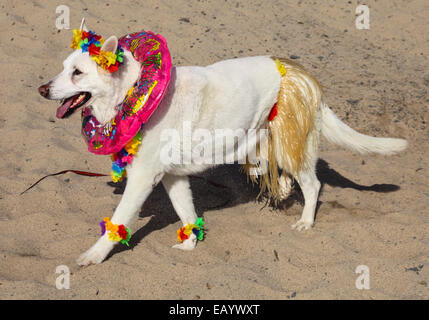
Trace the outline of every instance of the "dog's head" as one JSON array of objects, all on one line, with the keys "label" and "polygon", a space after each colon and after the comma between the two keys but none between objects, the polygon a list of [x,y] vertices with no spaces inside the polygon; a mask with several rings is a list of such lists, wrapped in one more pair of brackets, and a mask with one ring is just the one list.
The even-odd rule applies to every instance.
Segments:
[{"label": "dog's head", "polygon": [[[115,88],[118,76],[102,68],[92,59],[88,52],[82,52],[82,50],[76,50],[68,56],[63,63],[63,71],[47,83],[39,87],[39,93],[46,99],[61,101],[61,106],[57,109],[56,116],[59,118],[63,118],[72,114],[77,108],[99,102],[98,104],[103,105],[107,108],[113,109],[106,101],[114,103],[117,92]],[[107,52],[116,52],[118,44],[118,37],[112,36],[103,43],[100,50]],[[81,24],[80,31],[88,31],[84,19]],[[101,113],[109,113],[105,110],[101,110]]]}]

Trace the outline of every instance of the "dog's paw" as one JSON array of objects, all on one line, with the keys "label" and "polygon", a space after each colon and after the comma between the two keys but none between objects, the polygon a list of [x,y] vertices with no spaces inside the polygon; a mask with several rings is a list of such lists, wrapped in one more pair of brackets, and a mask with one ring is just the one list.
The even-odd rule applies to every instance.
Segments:
[{"label": "dog's paw", "polygon": [[104,261],[104,260],[107,256],[108,252],[103,251],[93,247],[96,247],[94,246],[81,255],[79,257],[76,261],[78,265],[83,266],[85,266],[93,264],[98,264]]},{"label": "dog's paw", "polygon": [[88,250],[84,253],[76,260],[77,264],[81,266],[85,266],[93,264],[98,264],[104,261],[107,256],[109,253],[113,248],[113,243],[111,242],[109,243],[107,239],[101,238],[100,238],[95,245],[94,245]]},{"label": "dog's paw", "polygon": [[307,230],[309,230],[313,225],[313,221],[306,221],[301,219],[296,222],[296,223],[291,226],[293,230],[294,229],[298,231]]},{"label": "dog's paw", "polygon": [[174,248],[184,250],[192,250],[195,248],[197,241],[195,234],[191,234],[190,238],[187,239],[182,242],[182,243],[174,245],[172,248]]}]

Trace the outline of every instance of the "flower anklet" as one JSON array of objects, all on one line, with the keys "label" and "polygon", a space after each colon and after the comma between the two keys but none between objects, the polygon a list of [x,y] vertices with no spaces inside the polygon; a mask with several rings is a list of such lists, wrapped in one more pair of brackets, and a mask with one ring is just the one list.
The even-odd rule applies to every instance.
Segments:
[{"label": "flower anklet", "polygon": [[123,224],[119,225],[114,224],[111,222],[109,217],[105,217],[100,223],[101,231],[101,235],[103,236],[107,230],[108,232],[108,239],[111,241],[115,241],[120,242],[129,246],[129,241],[131,237],[131,231],[126,227]]},{"label": "flower anklet", "polygon": [[188,223],[188,224],[181,228],[177,230],[177,237],[179,242],[183,242],[185,240],[189,238],[192,233],[196,236],[198,240],[202,241],[204,238],[204,226],[205,222],[204,222],[202,217],[201,217],[196,220],[195,224]]}]

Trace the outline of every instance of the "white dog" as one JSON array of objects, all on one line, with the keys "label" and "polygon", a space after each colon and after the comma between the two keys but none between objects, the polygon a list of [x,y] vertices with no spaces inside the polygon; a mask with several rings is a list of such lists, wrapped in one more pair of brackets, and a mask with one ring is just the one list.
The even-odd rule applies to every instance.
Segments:
[{"label": "white dog", "polygon": [[[216,164],[204,163],[169,163],[161,159],[162,150],[169,142],[162,138],[166,129],[183,132],[183,125],[190,122],[193,134],[198,128],[213,132],[218,129],[249,130],[267,129],[269,133],[268,143],[268,172],[262,172],[259,178],[262,188],[276,199],[282,199],[287,195],[292,177],[298,182],[302,190],[305,200],[302,216],[292,227],[298,230],[309,229],[313,224],[320,184],[315,173],[319,132],[335,144],[363,153],[392,154],[406,149],[407,141],[400,139],[371,137],[358,133],[339,120],[324,102],[320,87],[316,80],[298,65],[286,59],[278,59],[268,56],[259,56],[226,60],[204,67],[193,66],[173,67],[171,80],[161,103],[142,130],[143,138],[139,152],[127,170],[127,184],[122,198],[112,218],[113,223],[130,226],[137,217],[143,203],[158,183],[162,182],[183,225],[196,222],[197,217],[193,203],[188,175],[200,172]],[[68,110],[59,108],[57,115],[63,116],[65,111],[85,105],[91,107],[93,114],[101,125],[111,120],[119,112],[115,108],[122,100],[139,75],[140,65],[129,52],[125,51],[123,64],[117,72],[111,74],[100,69],[88,54],[76,50],[63,62],[64,70],[49,82],[38,89],[41,95],[48,99],[67,101]],[[115,244],[104,234],[91,248],[80,256],[77,261],[79,265],[102,263]],[[175,247],[188,250],[195,248],[197,239],[194,234]],[[119,40],[113,36],[105,41],[102,49],[115,52]],[[262,142],[258,137],[246,150],[261,150]],[[247,163],[248,157],[247,152],[235,159],[241,163]],[[277,102],[277,115],[269,121],[270,112]],[[213,140],[214,154],[224,152],[224,146],[217,147]],[[176,151],[186,157],[182,144]],[[258,167],[258,164],[248,164],[247,169]],[[87,30],[84,21],[80,28]]]}]

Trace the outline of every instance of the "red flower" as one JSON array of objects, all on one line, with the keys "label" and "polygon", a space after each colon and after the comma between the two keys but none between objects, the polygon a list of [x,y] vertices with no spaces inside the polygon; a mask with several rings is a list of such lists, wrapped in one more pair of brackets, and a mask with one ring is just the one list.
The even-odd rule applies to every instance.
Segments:
[{"label": "red flower", "polygon": [[184,231],[185,228],[181,228],[179,234],[179,236],[182,241],[187,239],[189,238],[188,235],[185,234]]},{"label": "red flower", "polygon": [[84,40],[90,36],[91,35],[90,32],[82,31],[82,40]]},{"label": "red flower", "polygon": [[108,70],[111,72],[109,73],[113,73],[118,70],[119,64],[117,60],[115,64],[110,66],[109,68],[108,66]]},{"label": "red flower", "polygon": [[92,44],[88,47],[88,51],[90,55],[99,55],[100,53],[100,47],[97,47],[94,43],[90,43]]},{"label": "red flower", "polygon": [[124,225],[123,224],[118,226],[118,231],[117,231],[119,235],[121,238],[126,240],[128,235],[128,233]]}]

